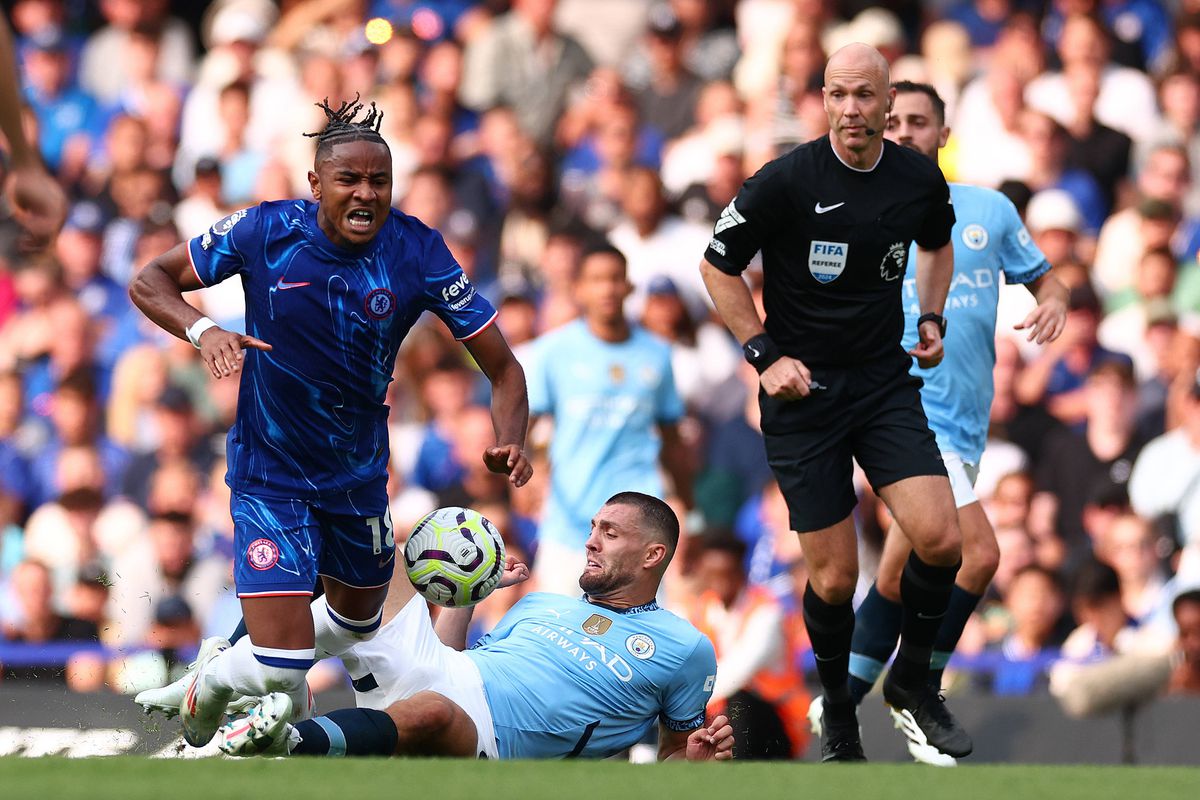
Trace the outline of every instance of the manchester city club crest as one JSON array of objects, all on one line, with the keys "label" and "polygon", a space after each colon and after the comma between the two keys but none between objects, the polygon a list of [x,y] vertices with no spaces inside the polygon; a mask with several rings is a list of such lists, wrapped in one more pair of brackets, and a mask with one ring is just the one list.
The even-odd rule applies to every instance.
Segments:
[{"label": "manchester city club crest", "polygon": [[890,247],[883,259],[880,266],[880,274],[882,279],[889,282],[900,279],[906,271],[908,247],[904,242],[895,242]]},{"label": "manchester city club crest", "polygon": [[280,556],[279,548],[274,542],[266,538],[260,538],[253,541],[248,547],[246,556],[248,564],[254,569],[260,571],[268,570],[278,563]]},{"label": "manchester city club crest", "polygon": [[365,308],[367,314],[374,319],[381,320],[390,316],[395,310],[397,302],[393,293],[384,288],[376,288],[366,295]]},{"label": "manchester city club crest", "polygon": [[962,232],[961,237],[965,246],[972,250],[979,251],[984,249],[987,245],[989,238],[987,230],[981,224],[973,223],[965,227]]},{"label": "manchester city club crest", "polygon": [[626,647],[629,653],[639,660],[645,660],[651,658],[655,651],[655,643],[648,635],[642,634],[633,634],[626,639]]}]

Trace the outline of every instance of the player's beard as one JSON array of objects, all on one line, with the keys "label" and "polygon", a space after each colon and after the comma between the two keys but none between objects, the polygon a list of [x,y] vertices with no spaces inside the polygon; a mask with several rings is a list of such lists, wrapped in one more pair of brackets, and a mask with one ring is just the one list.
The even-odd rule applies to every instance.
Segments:
[{"label": "player's beard", "polygon": [[590,597],[601,599],[612,594],[632,582],[632,576],[624,573],[614,564],[597,573],[585,572],[581,574],[578,583],[581,589]]}]

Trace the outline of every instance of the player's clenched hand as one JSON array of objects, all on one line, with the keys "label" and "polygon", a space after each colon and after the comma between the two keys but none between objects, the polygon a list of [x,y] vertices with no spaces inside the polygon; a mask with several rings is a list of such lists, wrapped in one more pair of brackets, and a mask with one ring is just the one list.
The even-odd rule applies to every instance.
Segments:
[{"label": "player's clenched hand", "polygon": [[1067,309],[1066,305],[1059,297],[1053,297],[1039,304],[1036,308],[1032,310],[1022,322],[1013,326],[1015,330],[1029,329],[1027,341],[1036,341],[1038,345],[1057,340],[1065,328]]},{"label": "player's clenched hand", "polygon": [[67,199],[57,180],[38,165],[27,165],[13,168],[6,183],[5,189],[14,216],[22,230],[18,242],[19,247],[25,252],[38,252],[45,249],[61,229],[67,213]]},{"label": "player's clenched hand", "polygon": [[808,396],[810,392],[811,374],[807,367],[801,361],[783,355],[760,374],[760,383],[770,397],[783,400],[796,400]]},{"label": "player's clenched hand", "polygon": [[507,555],[505,565],[498,586],[499,589],[520,584],[527,580],[530,576],[530,570],[526,564],[518,560],[515,556]]},{"label": "player's clenched hand", "polygon": [[717,715],[708,726],[698,729],[688,736],[685,757],[690,761],[725,760],[732,759],[734,742],[733,730],[725,715]]},{"label": "player's clenched hand", "polygon": [[251,336],[227,331],[218,327],[212,327],[202,333],[199,340],[202,360],[214,377],[219,379],[240,372],[245,348],[252,348],[269,352],[273,346]]},{"label": "player's clenched hand", "polygon": [[509,480],[512,485],[519,488],[527,483],[534,471],[527,456],[521,447],[515,444],[491,446],[483,453],[483,461],[491,472],[509,475]]},{"label": "player's clenched hand", "polygon": [[937,366],[944,359],[944,349],[939,326],[934,322],[930,321],[922,324],[919,328],[919,341],[916,347],[907,353],[916,358],[919,366],[926,369]]}]

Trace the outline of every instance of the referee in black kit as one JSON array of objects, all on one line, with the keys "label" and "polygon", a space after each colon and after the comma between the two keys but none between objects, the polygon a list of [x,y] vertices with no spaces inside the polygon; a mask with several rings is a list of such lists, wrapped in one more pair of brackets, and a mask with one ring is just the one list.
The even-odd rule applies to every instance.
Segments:
[{"label": "referee in black kit", "polygon": [[[961,540],[951,488],[919,397],[920,379],[909,376],[910,354],[925,368],[941,362],[945,323],[941,315],[953,272],[951,229],[955,219],[946,182],[934,161],[881,138],[893,98],[886,59],[866,44],[850,44],[832,55],[825,70],[824,102],[832,132],[770,162],[746,182],[719,218],[700,269],[717,309],[760,374],[761,425],[769,461],[787,501],[791,527],[798,532],[810,575],[802,606],[824,692],[822,760],[864,760],[855,711],[846,687],[854,619],[852,600],[858,576],[852,461],[854,457],[915,547],[902,576],[903,625],[899,651],[882,691],[898,723],[920,731],[938,750],[959,757],[971,752],[971,740],[927,682],[931,651],[960,562]],[[907,355],[900,346],[903,330],[901,286],[911,241],[918,244],[917,288],[922,310],[919,345]],[[741,273],[759,249],[763,255],[765,330]]]}]

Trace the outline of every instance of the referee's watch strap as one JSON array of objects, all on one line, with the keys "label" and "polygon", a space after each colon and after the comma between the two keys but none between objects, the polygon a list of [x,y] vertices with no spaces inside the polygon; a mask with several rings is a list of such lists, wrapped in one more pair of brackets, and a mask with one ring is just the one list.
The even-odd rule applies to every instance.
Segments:
[{"label": "referee's watch strap", "polygon": [[187,338],[197,349],[201,349],[199,342],[201,335],[209,329],[218,326],[215,322],[206,316],[197,320],[184,331]]}]

